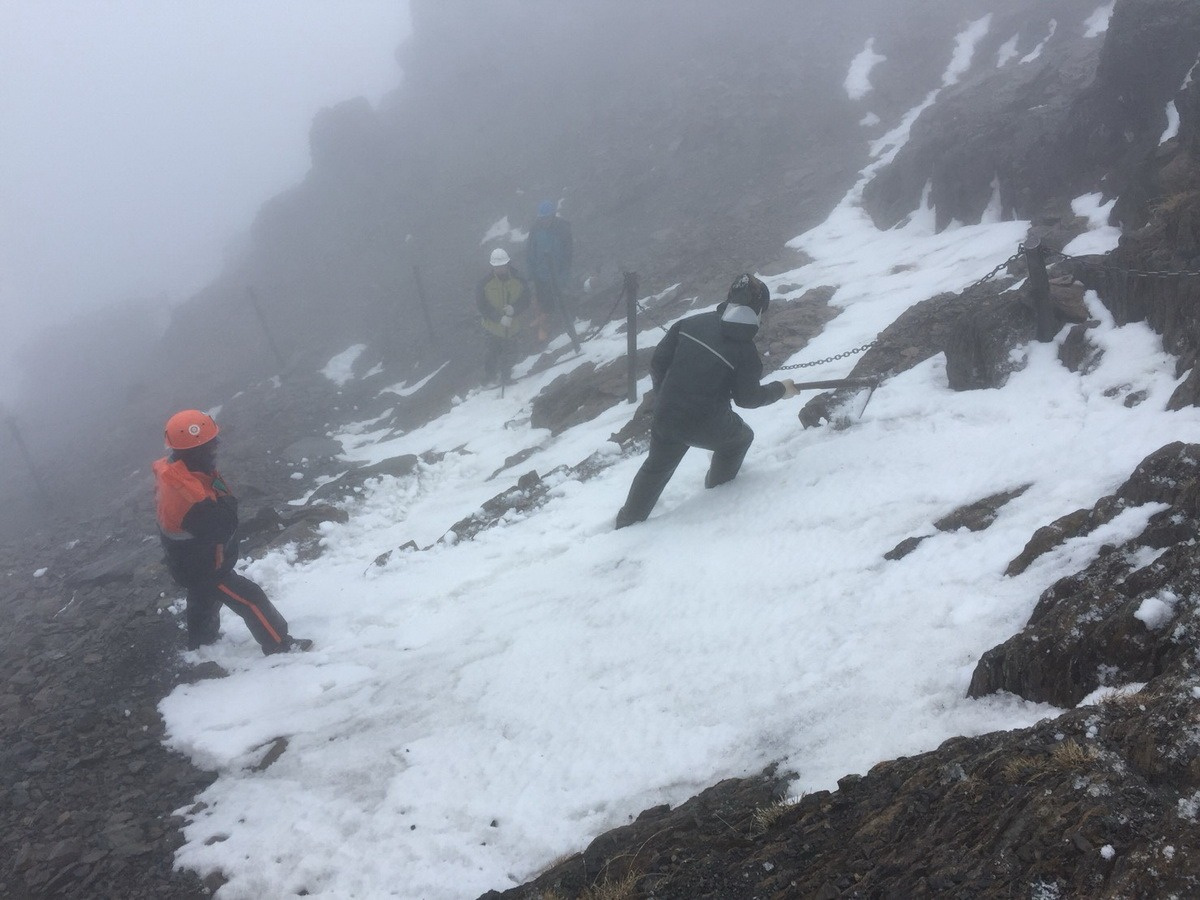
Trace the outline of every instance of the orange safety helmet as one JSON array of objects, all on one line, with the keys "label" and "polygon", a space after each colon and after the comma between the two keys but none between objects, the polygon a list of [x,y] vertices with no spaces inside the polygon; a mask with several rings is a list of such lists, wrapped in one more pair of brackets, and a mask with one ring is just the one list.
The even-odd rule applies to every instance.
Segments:
[{"label": "orange safety helmet", "polygon": [[178,412],[169,418],[164,428],[166,448],[177,450],[185,450],[194,448],[209,442],[218,435],[219,429],[212,417],[198,410],[191,409]]}]

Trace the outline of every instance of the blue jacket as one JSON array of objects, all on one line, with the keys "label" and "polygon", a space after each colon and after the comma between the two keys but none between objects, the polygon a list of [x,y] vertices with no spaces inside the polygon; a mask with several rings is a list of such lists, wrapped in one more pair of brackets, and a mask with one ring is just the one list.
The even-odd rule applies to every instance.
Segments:
[{"label": "blue jacket", "polygon": [[563,219],[554,216],[537,218],[531,227],[526,245],[526,255],[527,267],[531,278],[538,282],[551,282],[561,289],[566,281],[571,267],[573,251],[573,242],[570,224]]}]

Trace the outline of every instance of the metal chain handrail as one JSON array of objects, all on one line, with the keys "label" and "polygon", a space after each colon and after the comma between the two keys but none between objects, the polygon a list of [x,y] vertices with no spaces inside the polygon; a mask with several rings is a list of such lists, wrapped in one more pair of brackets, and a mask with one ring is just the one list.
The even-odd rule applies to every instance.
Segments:
[{"label": "metal chain handrail", "polygon": [[662,331],[667,332],[668,329],[642,305],[640,301],[636,301],[635,304],[639,312],[651,320],[651,322],[661,329]]},{"label": "metal chain handrail", "polygon": [[791,370],[812,367],[840,360],[866,351],[877,345],[878,341],[877,339],[854,349],[848,350],[824,359],[808,362],[782,366],[778,367],[778,370]]},{"label": "metal chain handrail", "polygon": [[[877,339],[858,347],[820,360],[783,366],[779,367],[779,370],[791,370],[816,366],[840,360],[866,351],[877,345],[879,341]],[[1016,253],[998,265],[994,269],[963,289],[964,292],[977,287],[996,277],[999,273],[1007,268],[1010,264],[1019,259],[1024,251],[1023,243]]]},{"label": "metal chain handrail", "polygon": [[1110,263],[1097,262],[1074,256],[1058,251],[1046,249],[1045,253],[1060,260],[1078,263],[1086,267],[1118,272],[1141,277],[1200,277],[1200,271],[1161,271],[1132,269],[1114,265]]}]

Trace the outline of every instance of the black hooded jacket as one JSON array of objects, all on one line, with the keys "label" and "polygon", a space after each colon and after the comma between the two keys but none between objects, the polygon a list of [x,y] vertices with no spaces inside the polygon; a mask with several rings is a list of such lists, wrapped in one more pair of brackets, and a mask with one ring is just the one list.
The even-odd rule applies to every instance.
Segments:
[{"label": "black hooded jacket", "polygon": [[686,318],[673,325],[655,350],[651,363],[651,376],[656,392],[654,419],[656,425],[678,431],[691,429],[729,411],[731,401],[744,408],[754,408],[771,404],[783,398],[784,388],[780,381],[761,384],[762,364],[753,340],[758,328],[757,324],[721,321],[729,303],[721,303],[715,310]]}]

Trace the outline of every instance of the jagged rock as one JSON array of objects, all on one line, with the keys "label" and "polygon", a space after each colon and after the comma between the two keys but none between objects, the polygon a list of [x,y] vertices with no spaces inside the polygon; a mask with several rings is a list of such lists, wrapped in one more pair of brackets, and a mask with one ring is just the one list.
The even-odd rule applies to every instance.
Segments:
[{"label": "jagged rock", "polygon": [[254,771],[258,772],[265,771],[279,759],[287,749],[289,745],[287,738],[281,736],[270,742],[265,753],[258,763],[250,767]]},{"label": "jagged rock", "polygon": [[828,304],[835,291],[833,287],[824,286],[808,290],[800,299],[784,303],[771,303],[766,320],[755,341],[762,354],[764,373],[769,374],[820,334],[826,324],[840,312]]},{"label": "jagged rock", "polygon": [[[1119,547],[1108,547],[1082,572],[1059,581],[1042,595],[1024,630],[986,653],[977,666],[970,685],[970,697],[1005,689],[1026,698],[1069,707],[1098,687],[1151,680],[1187,658],[1190,635],[1200,633],[1200,614],[1191,598],[1200,595],[1200,584],[1190,540],[1200,526],[1200,447],[1176,442],[1147,457],[1117,493],[1098,502],[1092,510],[1081,510],[1039,532],[1009,569],[1011,574],[1068,536],[1084,534],[1115,517],[1121,510],[1151,502],[1167,503],[1169,508],[1154,514],[1141,534]],[[1139,550],[1167,548],[1152,563],[1136,565]]]},{"label": "jagged rock", "polygon": [[522,887],[483,895],[490,900],[537,900],[548,896],[583,898],[624,887],[625,896],[652,896],[658,900],[748,900],[765,897],[965,897],[1004,900],[1018,896],[1187,896],[1195,883],[1194,855],[1200,848],[1194,822],[1179,813],[1181,800],[1189,804],[1200,782],[1200,757],[1191,733],[1191,694],[1177,681],[1170,687],[1072,712],[1029,729],[947,741],[933,752],[876,764],[866,775],[841,778],[836,792],[819,791],[781,805],[765,797],[735,798],[713,817],[702,807],[685,819],[686,804],[670,814],[658,809],[595,840],[584,853],[567,858]]},{"label": "jagged rock", "polygon": [[933,523],[938,530],[945,532],[953,532],[963,527],[971,531],[983,531],[994,522],[1000,508],[1025,493],[1031,485],[1027,484],[1014,489],[993,494],[958,509]]},{"label": "jagged rock", "polygon": [[[533,401],[530,423],[533,428],[548,428],[552,434],[557,434],[571,427],[591,420],[604,411],[625,400],[628,394],[628,373],[626,360],[621,358],[597,368],[592,362],[583,363],[572,371],[558,377],[543,389]],[[652,349],[644,348],[638,351],[635,370],[639,379],[648,372]]]},{"label": "jagged rock", "polygon": [[598,837],[581,853],[575,854],[556,865],[524,887],[501,893],[493,890],[481,896],[480,900],[558,896],[581,897],[602,885],[637,884],[654,897],[661,882],[653,877],[655,861],[669,857],[673,846],[684,846],[703,841],[728,842],[729,832],[750,834],[755,827],[754,814],[779,802],[785,791],[789,776],[778,774],[773,766],[756,778],[725,779],[673,810],[664,805],[644,811],[631,824],[617,828]]},{"label": "jagged rock", "polygon": [[282,455],[284,461],[295,464],[304,463],[335,458],[341,454],[344,448],[340,442],[332,438],[311,436],[297,440],[283,450]]},{"label": "jagged rock", "polygon": [[76,587],[97,587],[115,583],[132,582],[139,568],[152,561],[159,553],[156,545],[152,551],[142,544],[132,547],[119,545],[112,548],[108,554],[92,563],[79,567],[68,574],[66,580],[68,585]]},{"label": "jagged rock", "polygon": [[1103,350],[1090,342],[1087,332],[1099,322],[1090,321],[1073,325],[1060,346],[1058,356],[1060,361],[1069,371],[1080,374],[1088,374],[1098,366],[1103,356]]}]

